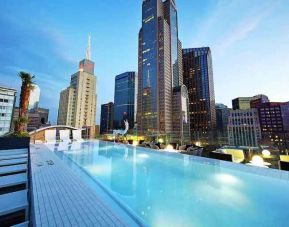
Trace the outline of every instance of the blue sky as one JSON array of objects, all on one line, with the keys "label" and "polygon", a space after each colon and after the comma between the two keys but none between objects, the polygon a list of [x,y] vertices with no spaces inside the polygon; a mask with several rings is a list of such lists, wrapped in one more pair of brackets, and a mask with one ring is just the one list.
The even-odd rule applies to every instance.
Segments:
[{"label": "blue sky", "polygon": [[[19,89],[21,84],[17,77],[17,72],[21,70],[27,71],[36,75],[36,81],[41,90],[40,106],[50,108],[50,120],[54,123],[57,117],[59,94],[62,89],[68,86],[70,79],[70,75],[77,71],[79,60],[84,59],[88,33],[92,35],[92,60],[96,62],[95,72],[98,78],[97,88],[98,98],[97,123],[99,122],[100,104],[113,100],[114,86],[114,76],[127,71],[137,71],[137,50],[138,32],[141,25],[141,0],[85,0],[81,1],[61,0],[19,0],[15,1],[7,0],[1,0],[0,27],[0,85],[10,86]],[[287,0],[176,0],[179,16],[179,36],[185,48],[207,46],[212,48],[216,102],[221,102],[231,106],[231,99],[240,96],[249,96],[261,93],[267,94],[272,101],[288,101],[289,67],[289,4]]]}]

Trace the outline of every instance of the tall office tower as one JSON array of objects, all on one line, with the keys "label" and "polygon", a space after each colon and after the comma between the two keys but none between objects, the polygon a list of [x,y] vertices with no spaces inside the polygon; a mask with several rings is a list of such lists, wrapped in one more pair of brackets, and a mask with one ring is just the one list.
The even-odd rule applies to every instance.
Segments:
[{"label": "tall office tower", "polygon": [[137,109],[137,113],[138,133],[153,137],[161,135],[170,137],[173,131],[172,126],[172,117],[173,113],[172,106],[173,87],[181,85],[182,79],[182,75],[180,53],[181,44],[178,38],[178,31],[176,6],[173,0],[168,0],[164,2],[161,0],[144,0],[142,4],[142,27],[139,33],[138,73],[138,86]]},{"label": "tall office tower", "polygon": [[102,134],[111,133],[111,132],[113,129],[113,123],[114,107],[114,103],[110,102],[106,104],[102,104],[101,107],[100,125],[100,134]]},{"label": "tall office tower", "polygon": [[252,97],[239,97],[235,99],[232,100],[232,104],[233,110],[237,110],[238,109],[243,110],[250,109],[251,107],[251,101],[255,101],[259,102],[259,99],[261,103],[269,102],[268,96],[260,94]]},{"label": "tall office tower", "polygon": [[66,89],[61,92],[60,97],[58,116],[58,125],[67,125],[79,128],[86,127],[89,131],[89,136],[93,138],[95,130],[96,112],[96,77],[94,74],[94,62],[90,60],[90,36],[86,53],[86,58],[79,62],[79,71],[72,75],[71,78],[70,86]]},{"label": "tall office tower", "polygon": [[172,137],[173,135],[172,141],[179,143],[179,144],[190,143],[191,138],[190,137],[190,132],[189,111],[189,104],[188,93],[187,89],[185,85],[181,85],[183,86],[174,87],[173,90],[173,130]]},{"label": "tall office tower", "polygon": [[226,105],[219,103],[217,103],[216,106],[216,126],[218,139],[218,143],[222,145],[226,145],[228,142],[228,134],[227,132],[228,120],[230,113],[230,107],[229,109]]},{"label": "tall office tower", "polygon": [[0,136],[1,136],[9,132],[10,131],[12,126],[13,112],[15,104],[16,94],[17,91],[14,89],[9,88],[0,86]]},{"label": "tall office tower", "polygon": [[190,127],[192,140],[195,142],[207,143],[214,142],[215,138],[216,121],[215,100],[213,74],[212,61],[211,52],[209,47],[204,47],[202,48],[197,48],[183,49],[183,76],[184,84],[188,87],[189,101]]},{"label": "tall office tower", "polygon": [[289,148],[289,102],[263,102],[259,102],[252,103],[251,101],[251,106],[258,109],[261,128],[262,134],[262,142],[265,144],[270,144],[280,147],[278,148],[284,151]]},{"label": "tall office tower", "polygon": [[228,129],[229,145],[238,146],[244,146],[257,147],[259,144],[261,140],[261,129],[259,121],[258,110],[256,109],[249,109],[243,110],[237,109],[239,110],[231,110],[230,113],[228,123]]},{"label": "tall office tower", "polygon": [[34,84],[33,86],[33,90],[30,92],[29,103],[28,110],[30,110],[37,109],[39,104],[40,94],[40,89],[38,85]]},{"label": "tall office tower", "polygon": [[136,86],[137,80],[136,73],[134,72],[126,72],[117,76],[116,75],[115,82],[114,105],[114,112],[113,125],[114,129],[117,129],[124,128],[124,120],[128,120],[129,124],[129,128],[132,129],[134,128],[135,118],[135,113],[136,91]]}]

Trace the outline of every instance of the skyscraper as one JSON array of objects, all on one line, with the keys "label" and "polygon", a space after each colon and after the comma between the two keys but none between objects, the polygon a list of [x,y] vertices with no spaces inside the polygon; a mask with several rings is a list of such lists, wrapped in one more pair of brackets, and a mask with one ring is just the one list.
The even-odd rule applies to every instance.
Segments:
[{"label": "skyscraper", "polygon": [[135,117],[135,113],[136,91],[136,86],[137,80],[136,73],[134,72],[126,72],[117,76],[116,75],[115,82],[114,105],[114,110],[113,125],[114,129],[124,128],[124,120],[128,120],[130,129],[134,129]]},{"label": "skyscraper", "polygon": [[70,86],[61,92],[60,97],[58,116],[58,125],[67,125],[79,128],[85,127],[89,129],[90,135],[92,138],[94,135],[94,130],[96,118],[96,77],[94,74],[94,62],[90,60],[90,36],[86,53],[86,58],[79,62],[79,71],[72,75],[71,78]]},{"label": "skyscraper", "polygon": [[232,100],[232,104],[233,110],[238,110],[236,109],[243,110],[250,109],[251,107],[251,102],[254,101],[265,103],[265,102],[269,102],[268,96],[260,94],[252,97],[239,97]]},{"label": "skyscraper", "polygon": [[29,99],[29,103],[28,110],[34,110],[38,108],[40,97],[40,89],[38,85],[34,84],[33,86],[33,90],[30,93]]},{"label": "skyscraper", "polygon": [[197,142],[207,143],[213,141],[216,127],[215,95],[214,90],[213,73],[211,51],[209,47],[204,47],[202,48],[197,48],[183,49],[183,76],[184,84],[188,87],[189,101],[189,107],[191,136],[193,141]]},{"label": "skyscraper", "polygon": [[228,132],[227,134],[228,119],[230,114],[230,110],[226,105],[219,103],[217,103],[216,106],[216,126],[218,139],[218,143],[222,145],[226,145],[228,142]]},{"label": "skyscraper", "polygon": [[106,104],[102,104],[101,107],[100,125],[100,134],[111,133],[111,130],[113,130],[113,123],[114,107],[114,103],[110,102]]},{"label": "skyscraper", "polygon": [[181,47],[181,43],[178,38],[177,12],[174,0],[168,0],[164,2],[161,0],[144,0],[142,4],[142,27],[139,33],[138,75],[138,86],[137,113],[138,133],[153,137],[162,135],[171,136],[173,132],[172,124],[173,109],[172,105],[173,97],[173,88],[182,85],[182,75]]},{"label": "skyscraper", "polygon": [[0,136],[1,136],[9,132],[12,126],[13,112],[15,104],[16,94],[16,90],[11,88],[3,87],[1,85],[0,90]]}]

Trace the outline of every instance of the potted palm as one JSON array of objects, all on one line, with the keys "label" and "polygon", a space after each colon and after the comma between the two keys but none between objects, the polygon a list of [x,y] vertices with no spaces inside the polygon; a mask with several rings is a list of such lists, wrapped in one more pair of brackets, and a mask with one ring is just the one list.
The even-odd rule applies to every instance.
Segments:
[{"label": "potted palm", "polygon": [[14,132],[8,134],[4,137],[0,138],[0,149],[12,149],[27,148],[29,147],[30,139],[28,132],[26,130],[28,121],[28,117],[27,114],[29,102],[30,92],[33,90],[34,86],[34,80],[35,76],[33,76],[30,74],[25,72],[21,72],[18,74],[22,82],[21,89],[19,107],[19,115],[18,119],[14,122]]}]

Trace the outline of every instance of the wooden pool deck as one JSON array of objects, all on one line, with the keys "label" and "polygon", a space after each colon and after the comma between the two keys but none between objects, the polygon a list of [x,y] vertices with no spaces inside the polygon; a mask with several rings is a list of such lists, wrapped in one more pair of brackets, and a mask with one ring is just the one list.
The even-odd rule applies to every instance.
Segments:
[{"label": "wooden pool deck", "polygon": [[33,192],[33,208],[34,212],[35,226],[47,226],[51,227],[56,226],[103,226],[107,227],[112,226],[140,226],[128,216],[125,218],[117,212],[117,209],[113,208],[90,187],[70,168],[52,152],[45,148],[44,145],[36,145],[31,147],[32,186]]}]

